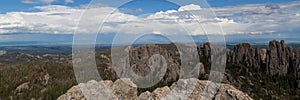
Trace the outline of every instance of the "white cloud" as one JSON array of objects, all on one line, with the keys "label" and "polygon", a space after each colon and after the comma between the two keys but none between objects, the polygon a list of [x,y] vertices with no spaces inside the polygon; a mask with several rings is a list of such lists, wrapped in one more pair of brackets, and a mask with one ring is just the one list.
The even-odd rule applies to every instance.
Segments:
[{"label": "white cloud", "polygon": [[191,4],[189,5],[180,7],[178,10],[179,11],[190,11],[197,10],[201,10],[201,7],[198,5]]},{"label": "white cloud", "polygon": [[[157,34],[177,34],[184,33],[192,35],[215,34],[239,34],[260,34],[282,32],[287,30],[292,31],[299,31],[300,20],[297,6],[299,6],[300,2],[291,2],[293,3],[288,3],[276,5],[270,4],[267,5],[263,4],[247,5],[231,7],[217,8],[208,9],[192,4],[181,7],[177,10],[170,10],[163,12],[158,12],[144,17],[140,17],[123,13],[124,9],[119,10],[115,8],[104,6],[106,5],[91,5],[89,9],[83,9],[87,6],[75,7],[71,7],[54,5],[34,7],[41,10],[40,12],[12,12],[5,14],[0,14],[0,33],[41,33],[64,34],[71,34],[76,28],[78,22],[81,22],[80,27],[82,28],[77,30],[77,32],[82,33],[94,33],[98,32],[99,22],[103,21],[107,22],[103,26],[102,33],[115,33],[119,32],[129,34],[149,33],[150,32]],[[80,20],[80,15],[85,11],[85,15]],[[219,29],[220,24],[222,27],[223,31]],[[211,12],[211,10],[215,12],[216,16]],[[110,12],[116,10],[114,13]]]},{"label": "white cloud", "polygon": [[127,14],[137,14],[143,12],[143,8],[142,10],[141,8],[135,9],[122,8],[118,10],[120,10],[120,12]]},{"label": "white cloud", "polygon": [[70,3],[74,3],[74,0],[21,0],[22,3],[29,4],[52,4],[54,2],[63,2],[67,4]]},{"label": "white cloud", "polygon": [[56,0],[38,0],[41,2],[46,4],[50,4]]},{"label": "white cloud", "polygon": [[65,3],[74,3],[74,0],[65,0]]},{"label": "white cloud", "polygon": [[31,4],[50,4],[56,1],[57,0],[21,0],[22,3]]},{"label": "white cloud", "polygon": [[2,20],[0,23],[0,33],[51,33],[55,34],[60,33],[72,33],[76,23],[76,20],[81,13],[83,11],[63,6],[44,6],[42,7],[36,7],[43,11],[41,12],[12,12],[5,14],[0,15],[0,20]]},{"label": "white cloud", "polygon": [[37,3],[31,0],[21,0],[22,3],[31,4]]}]

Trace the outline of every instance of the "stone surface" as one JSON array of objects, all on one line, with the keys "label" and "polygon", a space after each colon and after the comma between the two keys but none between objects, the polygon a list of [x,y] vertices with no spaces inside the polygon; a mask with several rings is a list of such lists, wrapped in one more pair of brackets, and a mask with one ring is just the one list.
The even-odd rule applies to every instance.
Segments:
[{"label": "stone surface", "polygon": [[294,68],[295,74],[296,80],[297,78],[298,85],[297,85],[300,90],[300,48],[297,48],[296,54],[295,57],[295,63]]},{"label": "stone surface", "polygon": [[0,50],[0,56],[5,55],[7,52],[4,50]]},{"label": "stone surface", "polygon": [[68,93],[61,95],[62,96],[58,97],[58,100],[86,100],[86,98],[84,98],[84,96],[82,92],[81,91],[79,86],[75,86],[73,87],[66,92]]},{"label": "stone surface", "polygon": [[267,74],[272,76],[276,75],[283,76],[290,72],[292,73],[297,72],[298,67],[296,66],[300,64],[297,63],[297,57],[294,56],[293,49],[291,46],[286,46],[285,42],[283,41],[278,41],[274,40],[269,42],[269,50],[263,48],[259,49],[260,48],[254,48],[248,43],[244,43],[235,45],[233,50],[228,50],[227,53],[227,63],[231,64],[242,65],[246,67],[251,68],[259,69]]},{"label": "stone surface", "polygon": [[204,67],[203,63],[199,63],[199,73],[200,75],[204,75],[206,73],[205,70],[205,65]]},{"label": "stone surface", "polygon": [[295,70],[295,74],[296,78],[300,80],[300,48],[298,48],[296,52],[296,59],[294,69]]},{"label": "stone surface", "polygon": [[250,68],[257,68],[261,65],[259,63],[261,58],[260,55],[262,55],[260,50],[252,48],[252,46],[248,43],[241,43],[243,44],[239,44],[235,45],[233,51],[229,51],[227,54],[228,58],[228,63],[235,64],[243,65]]},{"label": "stone surface", "polygon": [[198,47],[199,55],[207,60],[207,62],[211,62],[211,44],[209,43],[204,43],[203,45],[199,45]]},{"label": "stone surface", "polygon": [[269,43],[269,54],[267,60],[267,74],[272,75],[276,75],[283,76],[287,74],[288,72],[289,64],[289,60],[288,49],[287,49],[285,44],[283,40],[279,42],[274,40]]},{"label": "stone surface", "polygon": [[133,82],[128,79],[121,79],[116,81],[115,81],[112,87],[113,90],[112,90],[115,95],[116,95],[118,99],[123,100],[127,100],[136,99],[137,97],[137,87]]},{"label": "stone surface", "polygon": [[[152,93],[148,91],[144,92],[137,96],[137,89],[133,83],[128,79],[119,79],[113,83],[110,81],[102,81],[98,82],[94,81],[91,81],[87,83],[72,87],[68,92],[58,98],[58,100],[75,100],[98,99],[103,99],[108,98],[112,100],[118,99],[119,100],[179,100],[183,99],[192,100],[198,100],[202,98],[204,99],[223,100],[253,100],[248,95],[236,89],[232,86],[227,84],[217,84],[209,81],[205,81],[196,79],[180,79],[178,82],[174,83],[169,87],[167,86],[155,89]],[[81,92],[80,88],[84,91],[86,92]],[[91,90],[93,91],[87,91],[87,89]],[[96,92],[95,89],[99,89]],[[112,91],[110,92],[104,92],[106,91]],[[84,96],[83,93],[87,93]]]},{"label": "stone surface", "polygon": [[267,53],[267,49],[260,49],[259,56],[262,62],[262,63],[266,63]]},{"label": "stone surface", "polygon": [[24,83],[18,86],[15,91],[17,92],[15,93],[21,93],[21,92],[29,90],[30,88],[29,84],[31,83],[27,82],[25,83]]},{"label": "stone surface", "polygon": [[[198,77],[197,74],[205,74],[205,70],[203,64],[199,66],[199,71],[194,72],[190,72],[199,62],[199,56],[197,55],[198,51],[196,45],[194,49],[193,46],[180,44],[150,44],[138,47],[131,47],[131,46],[116,48],[112,50],[113,55],[107,54],[98,54],[99,58],[97,62],[98,67],[102,69],[102,77],[107,77],[112,80],[117,79],[117,76],[122,77],[133,77],[132,73],[144,77],[150,74],[152,70],[158,69],[158,76],[162,76],[163,82],[167,83],[176,81],[179,77],[180,74],[185,74],[183,75],[189,77],[193,76]],[[162,73],[165,66],[166,66],[166,73]],[[210,48],[208,44],[204,46],[206,49]],[[183,71],[184,72],[180,72],[182,66],[184,66]],[[209,50],[205,50],[205,53],[209,53]],[[158,59],[159,58],[155,56],[162,56],[162,58]],[[131,70],[134,72],[130,72],[129,69]]]}]

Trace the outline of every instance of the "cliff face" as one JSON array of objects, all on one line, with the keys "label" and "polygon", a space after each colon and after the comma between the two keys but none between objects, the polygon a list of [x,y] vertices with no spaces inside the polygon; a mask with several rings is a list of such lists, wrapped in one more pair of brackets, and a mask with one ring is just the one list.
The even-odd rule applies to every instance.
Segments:
[{"label": "cliff face", "polygon": [[[286,46],[285,41],[276,41],[274,40],[269,42],[269,49],[263,48],[256,48],[252,47],[249,43],[244,43],[235,45],[233,50],[227,50],[227,64],[233,64],[245,66],[245,67],[257,69],[271,76],[284,76],[290,73],[294,73],[297,78],[299,70],[300,62],[300,47],[294,54],[292,46]],[[130,49],[130,64],[134,67],[133,69],[142,76],[149,71],[148,60],[152,55],[156,54],[160,54],[164,56],[167,61],[168,65],[168,72],[170,72],[168,76],[178,76],[181,63],[180,54],[174,45],[171,44],[167,45],[148,45]],[[197,46],[198,52],[199,57],[205,59],[209,64],[211,61],[211,51],[213,48],[210,43],[205,43]],[[173,80],[177,78],[174,77],[168,80]],[[202,72],[201,74],[206,74]]]},{"label": "cliff face", "polygon": [[[97,64],[100,70],[103,75],[100,76],[104,77],[104,79],[115,80],[119,78],[115,76],[125,76],[128,74],[120,71],[123,70],[129,67],[133,70],[134,73],[141,76],[145,76],[149,74],[151,70],[157,69],[160,69],[158,68],[153,68],[151,69],[150,66],[155,67],[161,67],[166,66],[166,72],[163,77],[162,82],[164,83],[168,83],[176,81],[179,78],[180,74],[180,68],[185,65],[186,68],[190,66],[194,67],[195,66],[199,66],[199,69],[194,70],[192,71],[196,71],[193,73],[198,73],[201,75],[205,74],[205,70],[203,65],[199,60],[198,52],[196,48],[192,48],[190,47],[192,46],[179,44],[183,48],[185,48],[180,51],[178,50],[177,49],[175,44],[167,44],[169,45],[161,44],[149,44],[151,45],[147,45],[139,47],[134,47],[136,48],[129,46],[127,47],[117,48],[119,50],[113,49],[117,51],[119,51],[118,52],[114,52],[112,56],[110,53],[112,52],[107,53],[103,53],[96,55],[97,57]],[[166,65],[155,65],[159,59],[156,58],[152,55],[158,55],[162,56],[165,61]],[[124,53],[117,53],[120,52],[124,52],[129,54],[128,56],[123,54]],[[186,53],[185,57],[179,55],[185,55],[182,53]],[[206,57],[209,57],[208,53]],[[180,59],[183,58],[185,59]],[[189,73],[184,73],[187,74]]]},{"label": "cliff face", "polygon": [[288,72],[289,67],[293,67],[294,66],[290,65],[290,60],[292,60],[293,54],[292,49],[287,47],[286,46],[284,42],[285,41],[279,41],[281,42],[276,41],[272,41],[269,43],[269,47],[270,49],[268,54],[267,63],[267,73],[270,75],[278,75],[283,76],[281,75],[286,75]]},{"label": "cliff face", "polygon": [[[148,91],[141,93],[138,97],[137,90],[137,86],[128,79],[119,79],[114,82],[110,81],[99,81],[101,82],[91,81],[84,84],[80,84],[68,90],[68,92],[59,97],[58,100],[78,100],[95,99],[99,98],[103,99],[118,100],[116,99],[127,100],[177,100],[187,98],[190,100],[208,99],[217,100],[253,100],[248,95],[234,88],[233,86],[225,84],[215,84],[209,81],[203,81],[196,79],[181,79],[177,82],[173,84],[169,87],[167,86],[160,88],[155,89],[152,93]],[[85,91],[84,94],[80,90]],[[205,88],[207,84],[207,88]]]},{"label": "cliff face", "polygon": [[265,49],[260,49],[256,48],[256,49],[252,47],[249,43],[242,43],[244,44],[239,44],[234,47],[234,50],[227,54],[228,58],[228,63],[235,64],[243,65],[248,67],[255,68],[260,68],[260,66],[264,66],[266,64],[267,50]]},{"label": "cliff face", "polygon": [[[297,49],[295,60],[296,59],[294,68],[295,72],[295,76],[298,78],[296,79],[300,79],[300,48]],[[299,87],[300,87],[300,86],[299,85]]]},{"label": "cliff face", "polygon": [[[277,99],[285,97],[290,98],[299,98],[296,96],[294,96],[288,92],[281,94],[281,92],[276,92],[276,91],[285,89],[294,91],[295,89],[300,88],[300,48],[294,53],[292,46],[286,46],[285,41],[274,41],[269,42],[269,48],[256,48],[252,47],[249,43],[236,44],[232,50],[227,49],[227,61],[226,59],[228,65],[235,65],[241,67],[231,68],[235,70],[233,70],[226,68],[223,81],[225,83],[232,84],[252,97],[263,98],[266,96],[270,99]],[[104,53],[100,53],[96,55],[98,68],[100,72],[102,78],[106,80],[115,80],[119,79],[116,71],[115,73],[116,68],[129,67],[137,74],[143,76],[147,75],[152,69],[149,67],[154,61],[151,60],[151,57],[156,54],[158,54],[164,57],[166,61],[167,65],[167,69],[165,74],[163,78],[160,83],[156,87],[170,86],[172,83],[177,81],[179,77],[181,65],[184,63],[190,63],[181,60],[180,56],[183,52],[179,52],[174,44],[157,45],[152,44],[139,47],[126,47],[122,49],[129,54],[129,63],[126,65],[122,64],[124,58],[121,57],[116,60],[121,62],[119,63],[114,63],[114,66],[112,62],[111,52]],[[200,73],[199,78],[203,79],[207,79],[209,73],[209,69],[212,57],[211,56],[211,51],[217,49],[209,43],[204,43],[206,44],[198,45],[197,47],[199,59],[199,64],[200,68],[193,71]],[[194,51],[191,49],[184,49],[184,52],[190,52]],[[188,56],[187,59],[193,59],[197,56]],[[143,94],[147,96],[153,93],[144,92],[146,93]],[[282,85],[276,85],[278,81]],[[258,88],[252,88],[257,85],[259,85]],[[299,80],[298,82],[291,81],[293,80]],[[276,88],[272,89],[272,86],[276,86]],[[254,78],[252,77],[263,77],[261,78]],[[187,48],[190,46],[186,46]],[[119,67],[112,67],[117,66]]]},{"label": "cliff face", "polygon": [[269,50],[268,50],[264,48],[255,48],[251,47],[251,45],[247,43],[239,44],[235,46],[233,51],[229,51],[227,55],[228,58],[227,63],[231,64],[235,64],[242,65],[246,67],[259,69],[267,74],[271,76],[277,75],[280,76],[284,76],[288,73],[292,73],[297,72],[297,65],[299,61],[296,60],[300,57],[295,57],[291,46],[287,47],[284,41],[278,41],[272,40],[274,41],[270,41],[269,46]]},{"label": "cliff face", "polygon": [[[164,67],[159,65],[158,66],[152,65],[159,62],[156,62],[155,59],[151,58],[154,55],[159,55],[163,56],[167,67],[167,73],[164,75],[166,75],[164,78],[165,81],[175,81],[179,76],[180,67],[181,63],[179,59],[180,55],[178,51],[174,48],[176,50],[169,50],[168,52],[168,49],[163,47],[164,46],[156,45],[149,45],[140,47],[134,48],[132,48],[129,53],[130,56],[129,61],[130,59],[130,64],[132,68],[135,73],[142,76],[146,76],[149,72],[150,74],[151,68],[148,66],[160,67]],[[173,47],[169,47],[170,49]]]}]

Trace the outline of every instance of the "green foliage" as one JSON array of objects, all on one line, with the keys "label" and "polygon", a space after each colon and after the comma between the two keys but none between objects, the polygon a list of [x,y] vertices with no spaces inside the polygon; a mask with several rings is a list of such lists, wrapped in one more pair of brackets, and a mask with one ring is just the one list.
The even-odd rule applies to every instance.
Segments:
[{"label": "green foliage", "polygon": [[[51,100],[55,99],[59,96],[64,93],[70,88],[74,85],[76,84],[75,78],[72,67],[66,64],[59,63],[53,62],[22,62],[24,63],[13,64],[1,65],[0,68],[0,73],[1,71],[0,78],[0,95],[1,99],[7,99],[11,98],[16,99],[20,99],[27,100],[33,98],[39,99],[39,98],[47,100]],[[42,84],[34,78],[32,79],[34,80],[28,80],[28,75],[33,74],[31,73],[36,73],[38,72],[47,72],[50,76],[49,82],[46,86]],[[30,82],[29,87],[30,85],[30,89],[23,91],[20,94],[15,91],[17,87],[26,82]]]},{"label": "green foliage", "polygon": [[[236,82],[231,83],[239,89],[247,93],[255,99],[259,99],[261,98],[265,100],[280,99],[295,99],[299,98],[300,92],[298,88],[296,86],[296,80],[293,75],[294,74],[289,74],[285,76],[270,76],[259,70],[236,65],[228,64],[226,68],[227,69],[227,73],[229,73]],[[237,82],[240,81],[242,82]]]}]

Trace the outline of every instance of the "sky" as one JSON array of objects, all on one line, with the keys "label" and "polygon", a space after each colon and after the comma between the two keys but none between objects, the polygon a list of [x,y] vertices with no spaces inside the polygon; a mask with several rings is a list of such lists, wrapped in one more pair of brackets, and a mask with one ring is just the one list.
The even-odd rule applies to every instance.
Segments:
[{"label": "sky", "polygon": [[[84,4],[88,4],[92,1],[90,0],[2,0],[0,4],[0,13],[3,13],[17,11],[15,12],[22,11],[35,11],[31,8],[34,8],[34,6],[53,5],[61,5],[73,7],[79,6]],[[150,12],[156,12],[162,10],[175,9],[179,6],[166,3],[162,0],[135,0],[135,2],[131,4],[125,5],[127,8],[134,9],[142,8],[150,10],[148,11]],[[211,7],[217,7],[234,6],[248,4],[254,4],[273,3],[280,3],[296,1],[297,0],[207,0],[207,1]],[[159,5],[156,3],[160,3]],[[162,7],[157,7],[160,6]],[[97,0],[99,1],[101,0]]]},{"label": "sky", "polygon": [[[200,42],[206,42],[205,35],[224,35],[225,41],[236,42],[265,42],[274,39],[285,39],[291,42],[300,42],[300,28],[300,0],[207,0],[208,5],[205,4],[204,0],[179,0],[183,5],[179,5],[163,0],[134,0],[123,5],[117,6],[120,2],[128,0],[96,0],[91,2],[90,0],[2,0],[0,3],[0,45],[3,44],[25,42],[31,43],[35,42],[50,43],[71,43],[73,39],[72,37],[75,32],[79,34],[89,34],[98,33],[97,41],[100,43],[111,43],[116,35],[120,34],[122,40],[131,39],[127,36],[137,37],[148,32],[155,35],[144,39],[147,41],[162,41],[156,36],[179,36],[173,38],[178,39],[182,36],[177,34],[185,34],[190,36]],[[100,24],[102,25],[100,33],[99,30]],[[106,23],[101,24],[102,20]]]}]

